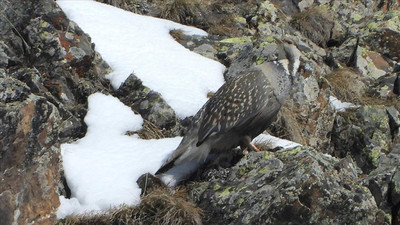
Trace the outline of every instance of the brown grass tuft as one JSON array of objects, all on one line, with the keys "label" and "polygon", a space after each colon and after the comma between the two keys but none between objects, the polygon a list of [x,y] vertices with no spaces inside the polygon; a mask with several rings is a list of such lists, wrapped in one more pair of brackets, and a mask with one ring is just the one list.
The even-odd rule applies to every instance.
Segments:
[{"label": "brown grass tuft", "polygon": [[350,69],[339,69],[334,71],[330,74],[326,76],[326,80],[330,83],[332,93],[341,101],[350,102],[357,105],[377,105],[394,106],[398,110],[400,110],[400,98],[396,97],[387,98],[383,98],[378,96],[374,96],[372,92],[371,87],[367,88],[366,84],[362,82],[362,76],[358,73]]},{"label": "brown grass tuft", "polygon": [[307,143],[302,134],[302,130],[305,125],[306,124],[302,124],[302,120],[299,116],[299,112],[291,105],[289,100],[287,100],[280,110],[276,120],[269,129],[273,135],[282,138],[290,140],[304,145]]},{"label": "brown grass tuft", "polygon": [[327,43],[330,38],[332,30],[334,26],[334,19],[331,13],[326,6],[318,6],[308,9],[293,16],[291,23],[293,27],[301,32],[305,36],[321,47],[327,47]]},{"label": "brown grass tuft", "polygon": [[175,21],[184,24],[191,25],[195,24],[196,16],[197,12],[199,9],[199,5],[197,1],[189,0],[166,0],[162,2],[161,17],[167,19]]},{"label": "brown grass tuft", "polygon": [[142,197],[140,205],[135,207],[125,206],[111,210],[103,214],[97,215],[71,216],[57,222],[56,225],[93,225],[101,224],[126,225],[130,224],[141,225],[146,225],[150,224],[159,225],[168,225],[172,224],[177,225],[191,224],[198,225],[202,224],[203,213],[201,209],[195,206],[187,197],[187,193],[185,189],[181,188],[171,191],[166,188],[160,187],[149,192],[149,194]]},{"label": "brown grass tuft", "polygon": [[141,139],[147,139],[145,140],[152,139],[160,139],[165,138],[164,134],[162,133],[161,129],[151,122],[147,120],[144,120],[144,122],[143,126],[141,130],[137,132],[129,132],[126,134],[130,135],[134,134],[138,134]]},{"label": "brown grass tuft", "polygon": [[350,69],[339,69],[334,71],[330,74],[326,76],[326,79],[329,83],[331,87],[331,90],[336,97],[341,100],[346,102],[350,102],[354,104],[361,104],[365,95],[365,90],[366,86],[362,81],[361,82],[362,78],[360,74]]},{"label": "brown grass tuft", "polygon": [[174,29],[175,30],[171,30],[169,33],[177,42],[181,41],[184,37],[185,35],[183,31],[179,29]]}]

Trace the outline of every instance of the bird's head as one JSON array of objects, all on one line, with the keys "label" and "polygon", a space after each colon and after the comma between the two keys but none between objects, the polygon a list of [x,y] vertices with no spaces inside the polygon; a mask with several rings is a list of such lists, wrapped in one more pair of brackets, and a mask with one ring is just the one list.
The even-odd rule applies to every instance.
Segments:
[{"label": "bird's head", "polygon": [[284,54],[285,54],[285,58],[288,59],[288,70],[291,76],[291,78],[294,78],[298,69],[300,65],[300,59],[301,53],[297,48],[293,41],[290,41],[292,40],[285,38],[281,38],[283,39],[276,39],[279,45],[282,46]]}]

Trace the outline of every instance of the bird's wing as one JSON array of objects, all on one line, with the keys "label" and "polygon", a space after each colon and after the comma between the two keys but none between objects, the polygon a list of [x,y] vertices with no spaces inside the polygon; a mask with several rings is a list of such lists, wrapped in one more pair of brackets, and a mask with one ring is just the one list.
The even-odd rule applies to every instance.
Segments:
[{"label": "bird's wing", "polygon": [[[203,118],[200,122],[200,126],[198,134],[198,139],[197,146],[201,145],[209,136],[215,133],[222,133],[232,129],[241,129],[255,117],[263,111],[268,104],[269,99],[275,98],[274,89],[268,82],[268,81],[261,71],[251,71],[247,74],[242,75],[224,84],[206,104]],[[271,110],[275,110],[276,107],[271,107]]]}]

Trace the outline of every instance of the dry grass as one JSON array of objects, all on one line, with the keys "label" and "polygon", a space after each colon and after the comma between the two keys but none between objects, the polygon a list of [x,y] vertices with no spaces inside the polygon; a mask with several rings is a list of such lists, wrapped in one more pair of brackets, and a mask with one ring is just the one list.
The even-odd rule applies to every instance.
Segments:
[{"label": "dry grass", "polygon": [[378,105],[393,106],[400,110],[400,99],[396,96],[389,98],[384,98],[375,96],[371,93],[368,93],[366,84],[362,82],[362,76],[358,73],[351,69],[345,68],[343,69],[339,69],[334,71],[330,74],[325,77],[329,84],[331,88],[333,95],[337,97],[340,101],[350,102],[357,105]]},{"label": "dry grass", "polygon": [[330,38],[332,30],[334,26],[334,19],[332,15],[326,6],[318,6],[306,10],[297,14],[293,16],[293,20],[291,22],[292,26],[301,32],[305,36],[321,47],[327,47],[327,42]]},{"label": "dry grass", "polygon": [[272,124],[273,129],[271,133],[275,136],[293,141],[304,145],[307,143],[303,136],[302,131],[303,127],[305,127],[305,124],[302,124],[301,119],[298,112],[289,104],[290,100],[287,100],[280,110],[278,114],[277,120]]},{"label": "dry grass", "polygon": [[127,132],[127,135],[138,134],[138,136],[142,139],[147,139],[145,140],[152,139],[160,139],[165,138],[165,135],[162,133],[161,129],[151,122],[147,120],[144,120],[144,122],[143,126],[141,130],[137,132]]},{"label": "dry grass", "polygon": [[68,217],[55,223],[58,225],[101,225],[105,224],[122,225],[132,224],[139,225],[147,225],[151,224],[158,225],[176,225],[193,224],[197,225],[202,224],[203,213],[201,209],[195,206],[192,202],[188,200],[186,190],[182,188],[178,189],[173,192],[165,188],[160,187],[149,192],[149,194],[142,197],[140,205],[135,207],[123,206],[120,208],[111,210],[103,214],[97,215],[87,215],[79,217],[75,216]]},{"label": "dry grass", "polygon": [[169,33],[177,42],[181,41],[184,37],[185,35],[183,31],[179,29],[174,29],[175,30],[171,30]]},{"label": "dry grass", "polygon": [[190,25],[194,25],[196,21],[196,15],[198,14],[199,8],[200,7],[198,2],[193,0],[167,0],[162,2],[161,14],[161,18],[163,18],[175,21],[184,24]]},{"label": "dry grass", "polygon": [[366,95],[368,96],[363,96],[363,104],[361,105],[383,105],[388,107],[393,106],[399,111],[400,111],[400,98],[396,96],[397,97],[388,98],[382,99],[384,98],[379,98]]},{"label": "dry grass", "polygon": [[339,99],[346,102],[350,102],[354,104],[361,104],[365,95],[365,88],[366,88],[365,84],[361,81],[362,79],[361,75],[351,69],[339,69],[334,71],[330,74],[325,77],[330,84],[332,93]]}]

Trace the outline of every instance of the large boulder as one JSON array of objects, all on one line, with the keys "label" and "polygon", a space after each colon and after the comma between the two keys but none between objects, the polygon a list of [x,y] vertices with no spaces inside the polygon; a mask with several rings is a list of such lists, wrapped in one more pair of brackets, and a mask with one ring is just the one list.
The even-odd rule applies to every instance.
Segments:
[{"label": "large boulder", "polygon": [[[163,130],[166,136],[174,136],[179,135],[179,124],[178,120],[174,111],[165,101],[160,94],[143,85],[142,81],[136,76],[132,73],[122,85],[119,89],[115,91],[117,97],[125,104],[132,107],[133,110],[137,112],[145,119],[151,122],[159,128]],[[176,133],[169,131],[174,131],[178,133]]]},{"label": "large boulder", "polygon": [[334,151],[329,153],[338,157],[342,157],[351,156],[359,167],[367,174],[378,167],[380,157],[389,153],[390,148],[392,141],[391,132],[386,107],[377,105],[367,105],[355,110],[347,112],[336,117],[332,133],[332,143]]},{"label": "large boulder", "polygon": [[217,170],[209,180],[195,185],[191,193],[199,205],[205,212],[207,224],[358,224],[389,224],[389,216],[379,209],[374,198],[368,188],[364,187],[358,177],[359,173],[356,166],[350,158],[340,160],[308,148],[299,147],[292,149],[284,149],[274,153],[266,152],[252,153],[245,156],[233,168],[221,169]]},{"label": "large boulder", "polygon": [[32,223],[51,224],[55,217],[55,213],[59,204],[58,195],[61,188],[61,175],[60,152],[58,140],[59,129],[58,126],[62,120],[56,106],[51,103],[45,98],[31,93],[30,88],[22,82],[10,77],[4,77],[0,79],[1,94],[0,105],[0,128],[1,132],[0,141],[0,158],[2,159],[0,165],[0,178],[2,185],[0,185],[0,220],[2,224],[27,224]]},{"label": "large boulder", "polygon": [[364,183],[370,190],[373,195],[378,206],[387,213],[392,215],[392,224],[396,224],[398,222],[400,206],[400,167],[399,169],[400,161],[400,144],[397,144],[388,155],[385,155],[379,158],[378,167],[374,170],[366,177],[364,179]]},{"label": "large boulder", "polygon": [[0,224],[54,224],[55,214],[60,203],[59,198],[60,193],[68,197],[69,189],[64,183],[60,151],[60,144],[83,136],[87,130],[83,120],[87,110],[87,96],[97,91],[110,92],[110,84],[104,77],[110,70],[108,66],[95,51],[89,36],[82,31],[75,23],[66,18],[64,14],[54,1],[49,0],[31,1],[1,1],[2,13],[0,23],[0,154]]}]

